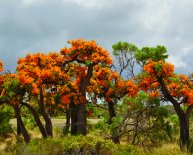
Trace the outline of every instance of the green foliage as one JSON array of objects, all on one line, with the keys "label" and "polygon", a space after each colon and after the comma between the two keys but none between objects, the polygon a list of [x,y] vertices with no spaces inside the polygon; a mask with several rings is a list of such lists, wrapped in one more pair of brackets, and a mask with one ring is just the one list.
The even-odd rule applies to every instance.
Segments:
[{"label": "green foliage", "polygon": [[[169,114],[168,110],[166,106],[161,106],[160,103],[160,99],[156,97],[157,98],[150,97],[144,92],[140,92],[137,97],[133,98],[126,98],[124,99],[120,109],[123,111],[120,111],[119,115],[123,115],[125,113],[127,114],[123,116],[125,117],[125,121],[124,121],[122,126],[127,126],[126,128],[125,135],[127,135],[128,139],[129,142],[133,144],[138,145],[149,148],[153,146],[157,146],[164,142],[172,140],[171,139],[171,135],[172,131],[171,126],[168,120]],[[130,125],[125,125],[128,124]]]},{"label": "green foliage", "polygon": [[177,115],[178,114],[170,114],[168,118],[168,120],[170,124],[171,136],[171,140],[174,141],[178,141],[179,137],[179,119]]},{"label": "green foliage", "polygon": [[11,118],[11,113],[12,115],[11,109],[8,107],[0,107],[0,117],[1,115],[0,120],[0,136],[4,136],[9,133],[13,131],[12,130],[9,122]]},{"label": "green foliage", "polygon": [[125,42],[119,42],[117,43],[112,46],[113,50],[113,54],[116,56],[119,55],[119,52],[124,51],[130,52],[134,52],[138,50],[138,49],[135,45]]},{"label": "green foliage", "polygon": [[107,124],[109,117],[104,115],[103,119],[96,124],[95,125],[95,129],[98,129],[101,136],[110,138],[113,135],[118,135],[123,132],[122,139],[125,139],[127,136],[127,141],[132,144],[138,145],[144,147],[144,148],[149,147],[157,146],[165,142],[171,141],[175,137],[175,133],[173,134],[174,127],[169,118],[169,111],[168,106],[160,106],[160,99],[156,97],[152,97],[148,96],[148,94],[144,92],[140,92],[137,97],[133,98],[125,97],[122,102],[116,105],[115,107],[117,111],[117,117],[113,118],[112,124]]},{"label": "green foliage", "polygon": [[107,116],[107,110],[103,109],[107,106],[104,104],[100,104],[100,109],[99,107],[95,107],[89,106],[93,108],[91,108],[93,112],[93,113],[92,117],[97,118],[105,118],[103,117]]},{"label": "green foliage", "polygon": [[87,60],[86,62],[85,60],[85,65],[88,67],[91,63],[91,61]]},{"label": "green foliage", "polygon": [[167,51],[165,47],[163,46],[158,45],[157,47],[144,47],[140,50],[138,50],[135,54],[135,56],[138,62],[142,63],[143,66],[148,60],[158,61],[161,60],[164,60],[168,58]]},{"label": "green foliage", "polygon": [[169,77],[168,79],[175,83],[179,81],[179,77],[173,78],[175,77]]},{"label": "green foliage", "polygon": [[28,129],[33,130],[36,126],[37,128],[36,122],[35,124],[35,120],[34,120],[32,115],[31,115],[27,117],[24,117],[22,118],[23,122]]},{"label": "green foliage", "polygon": [[128,155],[126,154],[131,155],[143,155],[147,154],[138,148],[132,145],[126,144],[128,145],[118,145],[118,150],[120,150],[116,152],[115,155]]},{"label": "green foliage", "polygon": [[155,70],[156,72],[160,72],[162,69],[162,64],[156,64],[155,66]]},{"label": "green foliage", "polygon": [[58,155],[62,154],[69,155],[85,155],[89,154],[110,155],[122,155],[127,154],[136,155],[140,154],[143,155],[144,153],[139,149],[133,146],[129,145],[116,145],[113,143],[107,140],[103,140],[96,138],[84,136],[69,136],[71,137],[66,137],[62,139],[54,139],[50,138],[44,139],[35,139],[31,141],[28,145],[21,143],[20,143],[9,149],[14,153],[12,154],[39,155]]},{"label": "green foliage", "polygon": [[124,119],[120,116],[116,116],[118,117],[115,117],[112,119],[112,123],[110,125],[110,129],[112,130],[117,128],[122,124],[123,120]]},{"label": "green foliage", "polygon": [[7,92],[6,97],[8,99],[12,98],[16,95],[15,94],[21,93],[23,91],[20,89],[18,89],[19,85],[19,81],[17,79],[8,77],[4,83],[3,82],[2,88]]}]

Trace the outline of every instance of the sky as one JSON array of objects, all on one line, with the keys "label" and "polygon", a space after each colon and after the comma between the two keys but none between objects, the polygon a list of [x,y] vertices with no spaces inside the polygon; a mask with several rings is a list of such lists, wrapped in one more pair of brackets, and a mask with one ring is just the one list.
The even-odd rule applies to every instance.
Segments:
[{"label": "sky", "polygon": [[14,71],[16,67],[18,58],[23,57],[28,53],[43,52],[47,53],[53,51],[59,51],[62,47],[67,46],[67,40],[74,39],[83,38],[87,40],[96,40],[99,45],[111,52],[112,52],[112,45],[119,41],[125,41],[134,44],[140,48],[146,46],[153,47],[157,45],[163,45],[167,48],[169,56],[168,61],[175,65],[175,70],[179,73],[189,74],[193,72],[192,68],[193,66],[193,0],[127,0],[0,0],[0,59],[4,62],[6,70]]}]

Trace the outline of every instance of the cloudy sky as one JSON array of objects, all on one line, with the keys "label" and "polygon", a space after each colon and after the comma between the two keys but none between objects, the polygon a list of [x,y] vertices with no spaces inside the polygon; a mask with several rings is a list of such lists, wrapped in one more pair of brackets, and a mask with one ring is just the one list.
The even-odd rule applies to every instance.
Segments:
[{"label": "cloudy sky", "polygon": [[179,1],[173,0],[0,0],[0,59],[4,61],[5,65],[5,68],[14,71],[18,58],[25,56],[26,53],[41,52],[58,51],[63,47],[67,45],[67,40],[71,39],[82,38],[95,40],[102,46],[110,51],[112,51],[111,45],[119,41],[125,41],[133,43],[139,47],[162,45],[166,46],[170,55],[169,61],[176,65],[176,71],[187,74],[193,72],[192,68],[193,66],[193,0],[187,0]]}]

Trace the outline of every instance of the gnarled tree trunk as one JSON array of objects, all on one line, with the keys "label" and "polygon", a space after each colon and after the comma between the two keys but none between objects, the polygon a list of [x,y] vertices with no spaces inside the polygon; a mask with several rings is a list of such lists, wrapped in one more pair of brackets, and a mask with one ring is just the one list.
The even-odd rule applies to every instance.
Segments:
[{"label": "gnarled tree trunk", "polygon": [[77,106],[77,122],[76,123],[78,135],[80,132],[80,134],[85,135],[87,134],[86,123],[86,117],[85,104],[81,104]]},{"label": "gnarled tree trunk", "polygon": [[38,115],[34,107],[33,107],[27,103],[23,102],[22,101],[22,105],[26,106],[32,113],[33,116],[37,126],[38,126],[39,129],[43,137],[47,137],[47,133]]},{"label": "gnarled tree trunk", "polygon": [[[116,113],[115,109],[114,104],[113,102],[108,102],[109,117],[109,122],[107,123],[112,124],[112,119],[116,117]],[[112,140],[115,144],[119,144],[120,142],[118,132],[119,131],[115,128],[116,129],[112,129]]]},{"label": "gnarled tree trunk", "polygon": [[66,108],[66,123],[63,129],[63,135],[67,135],[69,132],[70,127],[71,115],[71,111],[69,107],[67,110]]},{"label": "gnarled tree trunk", "polygon": [[45,121],[45,128],[48,136],[49,136],[53,137],[52,124],[51,119],[48,113],[45,109],[44,100],[42,88],[40,90],[40,99],[38,103],[39,104],[40,112],[42,115]]},{"label": "gnarled tree trunk", "polygon": [[29,143],[30,141],[30,137],[28,133],[22,120],[19,106],[16,104],[17,105],[13,105],[14,111],[15,111],[15,115],[17,120],[18,125],[16,125],[20,128],[19,129],[21,132],[23,136],[26,143]]},{"label": "gnarled tree trunk", "polygon": [[[87,103],[80,103],[82,104],[77,105],[77,120],[76,124],[77,128],[77,132],[83,135],[86,135],[87,134],[87,130],[86,126],[87,126],[86,114],[85,105]],[[85,79],[82,79],[81,82],[79,89],[79,90],[81,94],[84,99],[85,102],[86,102],[86,94],[87,86],[88,86],[93,73],[93,69],[95,64],[90,64],[88,67],[87,75],[86,75]]]},{"label": "gnarled tree trunk", "polygon": [[180,137],[182,145],[186,145],[188,143],[189,139],[189,120],[188,122],[189,118],[188,119],[186,115],[185,115],[181,115],[183,116],[179,116],[180,130]]},{"label": "gnarled tree trunk", "polygon": [[77,133],[77,128],[76,124],[77,120],[77,105],[76,105],[72,103],[70,104],[71,116],[71,135],[76,135]]},{"label": "gnarled tree trunk", "polygon": [[186,111],[183,111],[182,107],[180,105],[180,103],[179,103],[172,97],[168,91],[164,82],[162,78],[160,78],[162,77],[158,78],[159,84],[160,82],[162,92],[165,98],[169,100],[172,103],[175,110],[177,114],[179,119],[180,129],[180,137],[181,143],[184,147],[189,141],[189,121],[190,113],[193,107],[193,105],[190,105],[187,109]]}]

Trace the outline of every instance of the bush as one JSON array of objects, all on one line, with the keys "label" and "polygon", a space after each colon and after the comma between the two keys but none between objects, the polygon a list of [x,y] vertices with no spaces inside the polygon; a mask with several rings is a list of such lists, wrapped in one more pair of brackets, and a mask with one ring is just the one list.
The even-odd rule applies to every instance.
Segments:
[{"label": "bush", "polygon": [[33,140],[27,145],[23,143],[22,144],[20,143],[11,149],[9,150],[14,154],[18,154],[18,155],[22,154],[29,155],[81,155],[122,155],[126,154],[131,155],[139,155],[137,154],[143,155],[143,152],[136,148],[136,147],[128,145],[116,145],[108,140],[104,140],[96,138],[84,136],[70,136],[62,139],[54,139],[50,138],[44,139],[35,139]]}]

